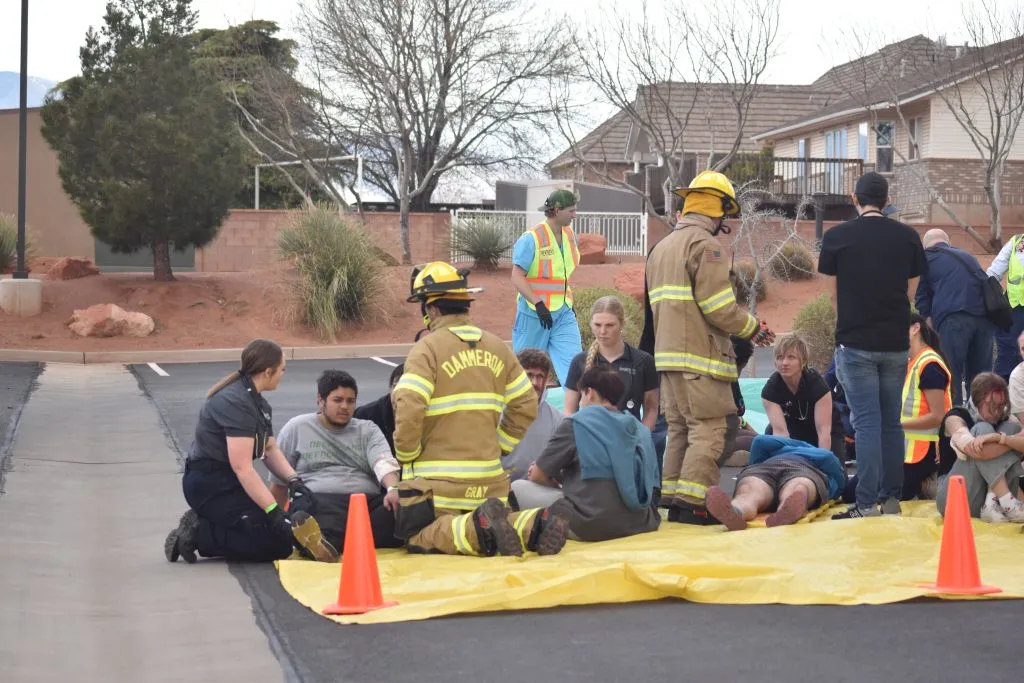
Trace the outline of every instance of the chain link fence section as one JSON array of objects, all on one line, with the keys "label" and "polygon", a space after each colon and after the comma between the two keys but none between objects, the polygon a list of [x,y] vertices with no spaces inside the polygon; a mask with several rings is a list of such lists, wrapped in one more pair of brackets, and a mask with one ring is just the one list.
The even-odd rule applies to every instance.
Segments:
[{"label": "chain link fence section", "polygon": [[[607,239],[606,255],[629,255],[647,256],[647,213],[578,212],[572,226],[577,235],[586,233],[603,235]],[[495,227],[509,237],[509,242],[513,243],[522,234],[538,222],[537,212],[488,210],[465,210],[460,209],[451,212],[451,235],[450,259],[452,263],[472,261],[472,257],[457,248],[458,240],[454,239],[458,231],[482,224]],[[512,260],[512,247],[503,252],[503,259]]]}]

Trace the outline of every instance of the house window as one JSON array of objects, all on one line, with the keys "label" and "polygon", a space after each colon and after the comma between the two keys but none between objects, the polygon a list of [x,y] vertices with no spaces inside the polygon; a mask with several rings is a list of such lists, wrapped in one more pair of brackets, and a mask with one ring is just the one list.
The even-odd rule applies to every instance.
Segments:
[{"label": "house window", "polygon": [[809,138],[799,138],[797,144],[798,148],[797,155],[800,160],[797,163],[797,192],[803,194],[807,192],[808,182],[807,184],[808,174],[807,164],[804,160],[810,158],[810,142]]},{"label": "house window", "polygon": [[[841,128],[826,132],[825,138],[825,158],[830,159],[845,159],[847,151],[847,128]],[[826,165],[826,192],[832,194],[844,194],[843,181],[843,164],[829,161]]]},{"label": "house window", "polygon": [[921,147],[923,132],[922,117],[913,118],[908,121],[908,159],[915,160],[920,158],[920,147]]},{"label": "house window", "polygon": [[866,162],[868,149],[868,131],[869,127],[867,122],[861,122],[858,127],[858,158],[862,161]]},{"label": "house window", "polygon": [[876,135],[876,171],[883,173],[890,173],[893,169],[893,155],[892,142],[894,138],[894,125],[892,121],[880,121],[875,124],[874,128]]}]

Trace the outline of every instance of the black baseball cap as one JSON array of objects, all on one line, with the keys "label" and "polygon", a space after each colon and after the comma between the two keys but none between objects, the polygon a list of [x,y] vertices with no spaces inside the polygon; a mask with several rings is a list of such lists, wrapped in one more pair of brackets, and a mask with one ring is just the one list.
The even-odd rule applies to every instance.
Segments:
[{"label": "black baseball cap", "polygon": [[862,175],[858,180],[856,184],[854,193],[862,204],[866,204],[878,205],[879,207],[887,201],[889,196],[889,184],[885,177],[873,170]]}]

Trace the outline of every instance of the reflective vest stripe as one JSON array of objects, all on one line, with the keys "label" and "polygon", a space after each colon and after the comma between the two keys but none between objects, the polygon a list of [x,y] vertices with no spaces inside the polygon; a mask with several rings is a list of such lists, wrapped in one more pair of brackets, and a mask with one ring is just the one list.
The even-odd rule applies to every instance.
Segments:
[{"label": "reflective vest stripe", "polygon": [[422,396],[426,401],[430,402],[435,388],[433,383],[424,377],[407,372],[402,375],[395,387],[394,391],[405,390],[409,390]]},{"label": "reflective vest stripe", "polygon": [[676,301],[693,301],[693,296],[691,287],[687,286],[681,286],[665,285],[650,290],[649,295],[650,302],[652,305],[661,301],[665,301],[669,300]]},{"label": "reflective vest stripe", "polygon": [[[460,498],[439,496],[435,494],[433,500],[436,508],[465,511],[473,511],[483,503],[485,499]],[[500,500],[503,504],[507,504],[507,496],[493,496]]]},{"label": "reflective vest stripe", "polygon": [[396,459],[404,463],[410,462],[418,458],[422,451],[422,445],[418,445],[414,451],[404,451],[396,446]]},{"label": "reflective vest stripe", "polygon": [[708,486],[698,483],[679,479],[676,483],[675,495],[685,495],[702,500],[706,497]]},{"label": "reflective vest stripe", "polygon": [[656,366],[659,371],[691,371],[703,374],[708,374],[718,378],[733,380],[739,378],[736,365],[708,358],[686,353],[656,352],[655,357]]},{"label": "reflective vest stripe", "polygon": [[525,372],[521,372],[518,378],[506,385],[504,400],[506,403],[510,403],[533,388],[529,379]]},{"label": "reflective vest stripe", "polygon": [[[919,387],[921,375],[928,364],[936,363],[952,378],[948,368],[941,358],[933,349],[927,347],[908,363],[908,369],[902,392],[901,422],[931,413],[931,408],[924,393]],[[938,441],[938,427],[932,429],[922,430],[904,430],[905,452],[905,463],[912,464],[920,462],[928,453],[930,444]],[[943,414],[952,408],[950,382],[945,388]]]},{"label": "reflective vest stripe", "polygon": [[[572,294],[568,281],[579,261],[579,257],[573,230],[568,227],[562,229],[562,246],[560,252],[553,232],[545,221],[529,231],[534,242],[535,250],[534,260],[525,277],[536,295],[540,297],[550,311],[556,311],[566,304],[571,306],[573,302]],[[535,311],[535,302],[527,301],[528,306]],[[546,249],[550,255],[559,250],[558,256],[541,254]],[[517,300],[523,296],[517,295]]]},{"label": "reflective vest stripe", "polygon": [[514,450],[521,440],[510,436],[500,427],[497,430],[497,436],[499,445],[504,453],[509,453]]},{"label": "reflective vest stripe", "polygon": [[486,393],[461,393],[432,399],[428,403],[425,415],[431,417],[463,411],[480,410],[502,412],[505,407],[504,397],[498,394]]},{"label": "reflective vest stripe", "polygon": [[443,461],[439,460],[421,461],[406,464],[403,468],[403,480],[414,478],[434,478],[464,480],[476,480],[500,477],[505,473],[500,460],[496,459],[485,461]]},{"label": "reflective vest stripe", "polygon": [[524,552],[527,550],[527,545],[533,529],[537,516],[541,509],[534,508],[519,512],[513,524],[513,526],[519,536]]},{"label": "reflective vest stripe", "polygon": [[478,328],[474,326],[453,326],[446,329],[448,329],[463,341],[479,341],[482,337],[482,331]]},{"label": "reflective vest stripe", "polygon": [[703,315],[707,315],[731,303],[735,303],[735,295],[731,286],[697,303]]},{"label": "reflective vest stripe", "polygon": [[748,315],[748,322],[738,336],[744,339],[748,339],[753,337],[759,326],[759,322],[757,318],[751,315]]},{"label": "reflective vest stripe", "polygon": [[1024,239],[1024,235],[1018,234],[1013,237],[1008,266],[1007,279],[1007,295],[1011,306],[1015,307],[1024,306],[1024,265],[1021,264],[1018,254],[1021,239]]},{"label": "reflective vest stripe", "polygon": [[469,540],[466,530],[468,524],[471,524],[471,514],[465,514],[454,517],[452,521],[452,531],[453,541],[458,552],[464,555],[479,556],[482,554],[473,548]]}]

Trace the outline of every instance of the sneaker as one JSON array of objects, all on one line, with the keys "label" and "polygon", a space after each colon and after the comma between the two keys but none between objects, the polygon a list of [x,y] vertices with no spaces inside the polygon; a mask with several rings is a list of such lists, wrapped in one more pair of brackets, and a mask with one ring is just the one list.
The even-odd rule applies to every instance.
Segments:
[{"label": "sneaker", "polygon": [[340,554],[323,536],[319,525],[315,518],[304,511],[298,511],[290,514],[289,518],[292,526],[292,533],[296,541],[318,561],[331,563],[339,560]]},{"label": "sneaker", "polygon": [[979,516],[981,520],[991,523],[1005,523],[1010,521],[994,495],[989,493],[981,510]]},{"label": "sneaker", "polygon": [[705,507],[699,507],[683,503],[677,503],[674,509],[678,510],[675,520],[669,520],[684,524],[702,526],[711,526],[721,524],[715,517],[711,515]]},{"label": "sneaker", "polygon": [[708,489],[706,496],[706,505],[709,513],[730,531],[743,530],[747,528],[747,523],[743,517],[741,512],[732,505],[732,500],[724,490],[717,486],[713,486]]},{"label": "sneaker", "polygon": [[873,507],[865,509],[861,509],[854,505],[849,508],[845,511],[832,516],[831,519],[836,520],[875,517],[881,516],[881,512],[877,507]]},{"label": "sneaker", "polygon": [[165,540],[164,547],[165,556],[168,561],[174,563],[180,557],[190,564],[197,562],[195,536],[199,521],[197,513],[190,508],[181,516],[178,526],[168,534]]},{"label": "sneaker", "polygon": [[551,505],[540,513],[541,530],[537,540],[535,549],[538,555],[557,555],[565,545],[573,512],[572,506],[566,499],[562,498]]},{"label": "sneaker", "polygon": [[777,511],[767,517],[766,522],[766,527],[774,527],[794,524],[805,516],[807,512],[807,494],[802,488],[797,490],[785,499],[779,506]]},{"label": "sneaker", "polygon": [[498,498],[489,498],[472,512],[472,519],[476,528],[479,542],[485,553],[491,556],[498,554],[504,556],[523,556],[523,551],[521,539],[515,529],[508,520],[508,509]]},{"label": "sneaker", "polygon": [[1012,498],[1008,506],[1000,503],[999,505],[1003,512],[1007,521],[1015,523],[1024,523],[1024,502],[1022,502],[1016,498]]},{"label": "sneaker", "polygon": [[880,512],[884,515],[900,515],[902,511],[899,500],[894,497],[889,497],[882,501],[880,505]]}]

